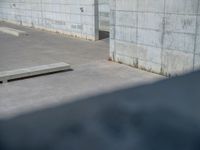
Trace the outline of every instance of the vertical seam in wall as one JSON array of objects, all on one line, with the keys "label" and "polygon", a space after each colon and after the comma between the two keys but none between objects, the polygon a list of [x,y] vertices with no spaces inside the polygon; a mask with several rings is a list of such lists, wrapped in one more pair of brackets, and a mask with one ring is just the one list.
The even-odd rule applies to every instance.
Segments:
[{"label": "vertical seam in wall", "polygon": [[[139,50],[138,39],[139,25],[139,0],[135,1],[137,2],[136,7],[136,51],[137,53],[135,58],[137,58],[136,61],[135,67],[136,66],[138,69],[139,67],[139,54],[138,56]],[[134,64],[134,58],[132,58],[133,60],[133,66]]]},{"label": "vertical seam in wall", "polygon": [[115,2],[114,7],[114,19],[113,24],[114,22],[113,29],[114,27],[113,31],[114,35],[113,34],[114,42],[114,51],[113,58],[116,62],[116,52],[117,54],[116,49],[116,10],[117,12],[116,8],[117,10],[116,5],[116,1],[118,0],[113,1]]},{"label": "vertical seam in wall", "polygon": [[162,39],[161,44],[161,57],[160,55],[161,59],[161,74],[164,74],[163,65],[164,67],[163,62],[163,57],[164,45],[165,31],[166,26],[165,28],[166,23],[165,25],[166,21],[166,0],[164,0],[164,12],[163,13],[164,17],[163,15],[162,26],[162,37],[161,41]]},{"label": "vertical seam in wall", "polygon": [[94,29],[95,35],[94,36],[95,40],[99,40],[99,1],[98,0],[94,0]]},{"label": "vertical seam in wall", "polygon": [[138,57],[138,34],[139,30],[138,32],[139,28],[139,19],[138,21],[139,17],[138,19],[139,15],[139,9],[138,11],[139,5],[139,0],[137,0],[137,3],[136,8],[137,6],[136,11],[137,11],[136,16],[136,25],[137,23],[136,28],[136,39],[137,53],[137,59]]},{"label": "vertical seam in wall", "polygon": [[40,0],[40,4],[41,12],[41,21],[43,26],[44,26],[44,22],[43,13],[43,7],[42,0]]},{"label": "vertical seam in wall", "polygon": [[199,13],[198,15],[199,9],[200,0],[198,0],[198,3],[197,6],[198,4],[197,8],[196,17],[196,21],[195,34],[194,48],[193,59],[193,71],[195,71],[195,66],[196,56],[195,58],[196,54],[196,50],[197,46],[196,47],[197,41],[198,32],[197,34],[198,30],[198,19]]},{"label": "vertical seam in wall", "polygon": [[[83,15],[80,9],[81,9],[81,7],[83,6],[79,5],[80,18],[80,22],[83,26]],[[96,16],[95,17],[96,14],[96,5],[95,1],[97,0],[94,0],[94,20],[95,22],[96,21],[96,17],[95,19]],[[93,33],[95,33],[94,38],[97,38],[96,37],[96,24],[94,21],[94,27],[95,32]],[[80,34],[83,35],[83,30],[82,31],[81,29]],[[85,7],[84,10],[85,12]],[[95,40],[96,40],[97,39],[95,39]]]},{"label": "vertical seam in wall", "polygon": [[31,27],[35,26],[34,25],[33,22],[34,18],[33,15],[33,11],[32,2],[31,5]]}]

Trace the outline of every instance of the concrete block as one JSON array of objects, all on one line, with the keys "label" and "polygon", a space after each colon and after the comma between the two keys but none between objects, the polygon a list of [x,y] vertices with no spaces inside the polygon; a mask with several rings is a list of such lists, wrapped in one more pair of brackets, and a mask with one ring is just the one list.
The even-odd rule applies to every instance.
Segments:
[{"label": "concrete block", "polygon": [[111,11],[115,10],[116,8],[116,0],[109,0],[110,10]]},{"label": "concrete block", "polygon": [[153,62],[142,60],[139,59],[138,62],[138,68],[141,68],[139,69],[145,70],[151,72],[160,74],[161,72],[161,64],[158,64]]},{"label": "concrete block", "polygon": [[170,32],[166,32],[164,36],[164,46],[162,46],[166,49],[177,50],[182,51],[189,52],[193,53],[194,51],[195,39],[195,35],[189,34],[176,33]]},{"label": "concrete block", "polygon": [[111,9],[110,14],[110,26],[115,26],[116,24],[116,11],[112,11]]},{"label": "concrete block", "polygon": [[137,11],[137,4],[138,6],[137,0],[128,0],[124,1],[120,0],[121,1],[116,1],[116,8],[115,6],[116,10],[133,11]]},{"label": "concrete block", "polygon": [[152,46],[161,48],[162,46],[162,32],[156,31],[157,30],[143,29],[138,29],[138,44],[143,45]]},{"label": "concrete block", "polygon": [[168,31],[173,32],[188,33],[195,34],[196,30],[196,16],[192,15],[180,15],[172,14],[168,14],[167,16],[166,14],[165,26],[165,30]]},{"label": "concrete block", "polygon": [[135,32],[137,32],[136,28],[127,27],[117,26],[116,25],[115,30],[116,34],[115,32],[115,38],[118,40],[126,41],[131,42],[135,42],[136,44],[137,33]]},{"label": "concrete block", "polygon": [[113,52],[115,51],[115,45],[116,47],[115,42],[115,40],[111,39],[110,39],[110,52],[114,53]]},{"label": "concrete block", "polygon": [[200,54],[200,16],[197,16],[197,24],[196,31],[197,29],[196,38],[196,42],[195,49],[196,47],[195,52],[196,54]]},{"label": "concrete block", "polygon": [[162,31],[163,27],[163,20],[164,14],[156,13],[139,12],[138,12],[138,28],[143,28],[157,30]]},{"label": "concrete block", "polygon": [[68,70],[70,69],[70,65],[65,63],[57,63],[55,64],[45,65],[33,67],[21,69],[14,70],[8,71],[0,72],[0,82],[1,80],[4,84],[5,83],[10,80],[14,79],[18,79],[21,78],[34,76],[39,75],[50,73],[54,73],[55,72]]},{"label": "concrete block", "polygon": [[138,59],[137,58],[129,57],[131,56],[126,56],[119,54],[121,55],[117,54],[115,56],[115,61],[121,63],[123,63],[130,66],[138,67]]},{"label": "concrete block", "polygon": [[195,70],[200,70],[200,54],[196,55],[195,54],[195,59],[194,66]]},{"label": "concrete block", "polygon": [[198,5],[198,0],[174,0],[176,1],[172,0],[166,0],[166,13],[181,14],[197,14],[198,10],[197,12],[199,6]]},{"label": "concrete block", "polygon": [[124,56],[128,56],[130,57],[137,58],[138,56],[138,51],[137,44],[125,42],[121,41],[115,40],[115,50],[117,54],[120,54]]},{"label": "concrete block", "polygon": [[162,61],[162,70],[164,74],[169,75],[176,75],[189,72],[193,70],[193,55],[192,53],[188,53],[179,51],[171,50],[163,50]]},{"label": "concrete block", "polygon": [[99,30],[104,31],[108,31],[109,33],[110,27],[109,28],[110,23],[110,7],[109,0],[98,0],[98,6],[99,10],[98,8],[99,20]]},{"label": "concrete block", "polygon": [[26,35],[28,34],[24,31],[18,30],[12,28],[4,27],[0,27],[0,32],[1,32],[15,36]]},{"label": "concrete block", "polygon": [[135,12],[129,12],[117,11],[116,14],[116,23],[115,21],[116,26],[121,26],[136,27],[137,25],[137,13]]},{"label": "concrete block", "polygon": [[81,31],[85,34],[90,35],[95,35],[95,30],[94,26],[90,25],[84,25],[82,30],[84,31]]},{"label": "concrete block", "polygon": [[164,6],[165,0],[139,0],[138,3],[138,11],[147,12],[158,12],[163,13],[164,11]]},{"label": "concrete block", "polygon": [[158,48],[150,46],[141,45],[137,45],[137,55],[138,53],[137,57],[141,60],[155,63],[160,64],[161,64],[161,60],[162,50],[161,48]]},{"label": "concrete block", "polygon": [[196,37],[196,47],[195,52],[196,54],[200,54],[200,35],[197,34]]},{"label": "concrete block", "polygon": [[200,54],[196,54],[195,56],[195,60],[194,65],[195,70],[200,70]]}]

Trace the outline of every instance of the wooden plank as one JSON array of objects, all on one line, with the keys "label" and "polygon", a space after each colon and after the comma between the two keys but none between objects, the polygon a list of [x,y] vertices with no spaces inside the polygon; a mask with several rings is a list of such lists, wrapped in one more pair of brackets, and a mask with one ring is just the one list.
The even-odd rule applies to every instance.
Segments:
[{"label": "wooden plank", "polygon": [[70,65],[63,62],[59,63],[52,64],[39,66],[27,68],[20,69],[8,71],[0,72],[0,81],[4,83],[8,82],[10,80],[22,78],[34,76],[45,74],[57,72],[62,71],[69,70],[71,69]]},{"label": "wooden plank", "polygon": [[24,31],[19,30],[11,28],[5,27],[0,27],[0,32],[1,32],[15,36],[17,36],[17,37],[21,35],[26,35],[28,34]]}]

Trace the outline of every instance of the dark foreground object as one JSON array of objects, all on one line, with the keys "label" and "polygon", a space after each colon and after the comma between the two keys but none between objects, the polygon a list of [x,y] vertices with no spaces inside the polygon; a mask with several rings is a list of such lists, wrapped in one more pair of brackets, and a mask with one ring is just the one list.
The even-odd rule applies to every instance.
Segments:
[{"label": "dark foreground object", "polygon": [[126,89],[94,97],[77,102],[24,115],[5,121],[1,121],[0,126],[0,149],[3,150],[200,150],[200,71],[189,75],[155,83],[155,84]]}]

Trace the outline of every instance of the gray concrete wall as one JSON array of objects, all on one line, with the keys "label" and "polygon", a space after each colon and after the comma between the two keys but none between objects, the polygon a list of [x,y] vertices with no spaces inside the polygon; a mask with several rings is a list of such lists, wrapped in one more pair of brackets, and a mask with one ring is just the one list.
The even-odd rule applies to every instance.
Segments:
[{"label": "gray concrete wall", "polygon": [[98,0],[99,10],[99,30],[104,31],[109,31],[110,29],[110,11],[109,0]]},{"label": "gray concrete wall", "polygon": [[111,31],[110,54],[111,59],[115,61],[120,62],[143,69],[165,75],[174,75],[199,68],[200,64],[200,16],[199,18],[200,11],[199,7],[200,3],[199,0],[122,0],[111,0]]},{"label": "gray concrete wall", "polygon": [[98,31],[98,22],[97,18],[98,12],[95,11],[97,6],[97,0],[55,0],[57,1],[49,0],[0,0],[0,20],[2,20],[20,24],[53,31],[60,32],[66,34],[75,36],[91,40],[94,40],[98,38],[98,33],[95,31]]}]

